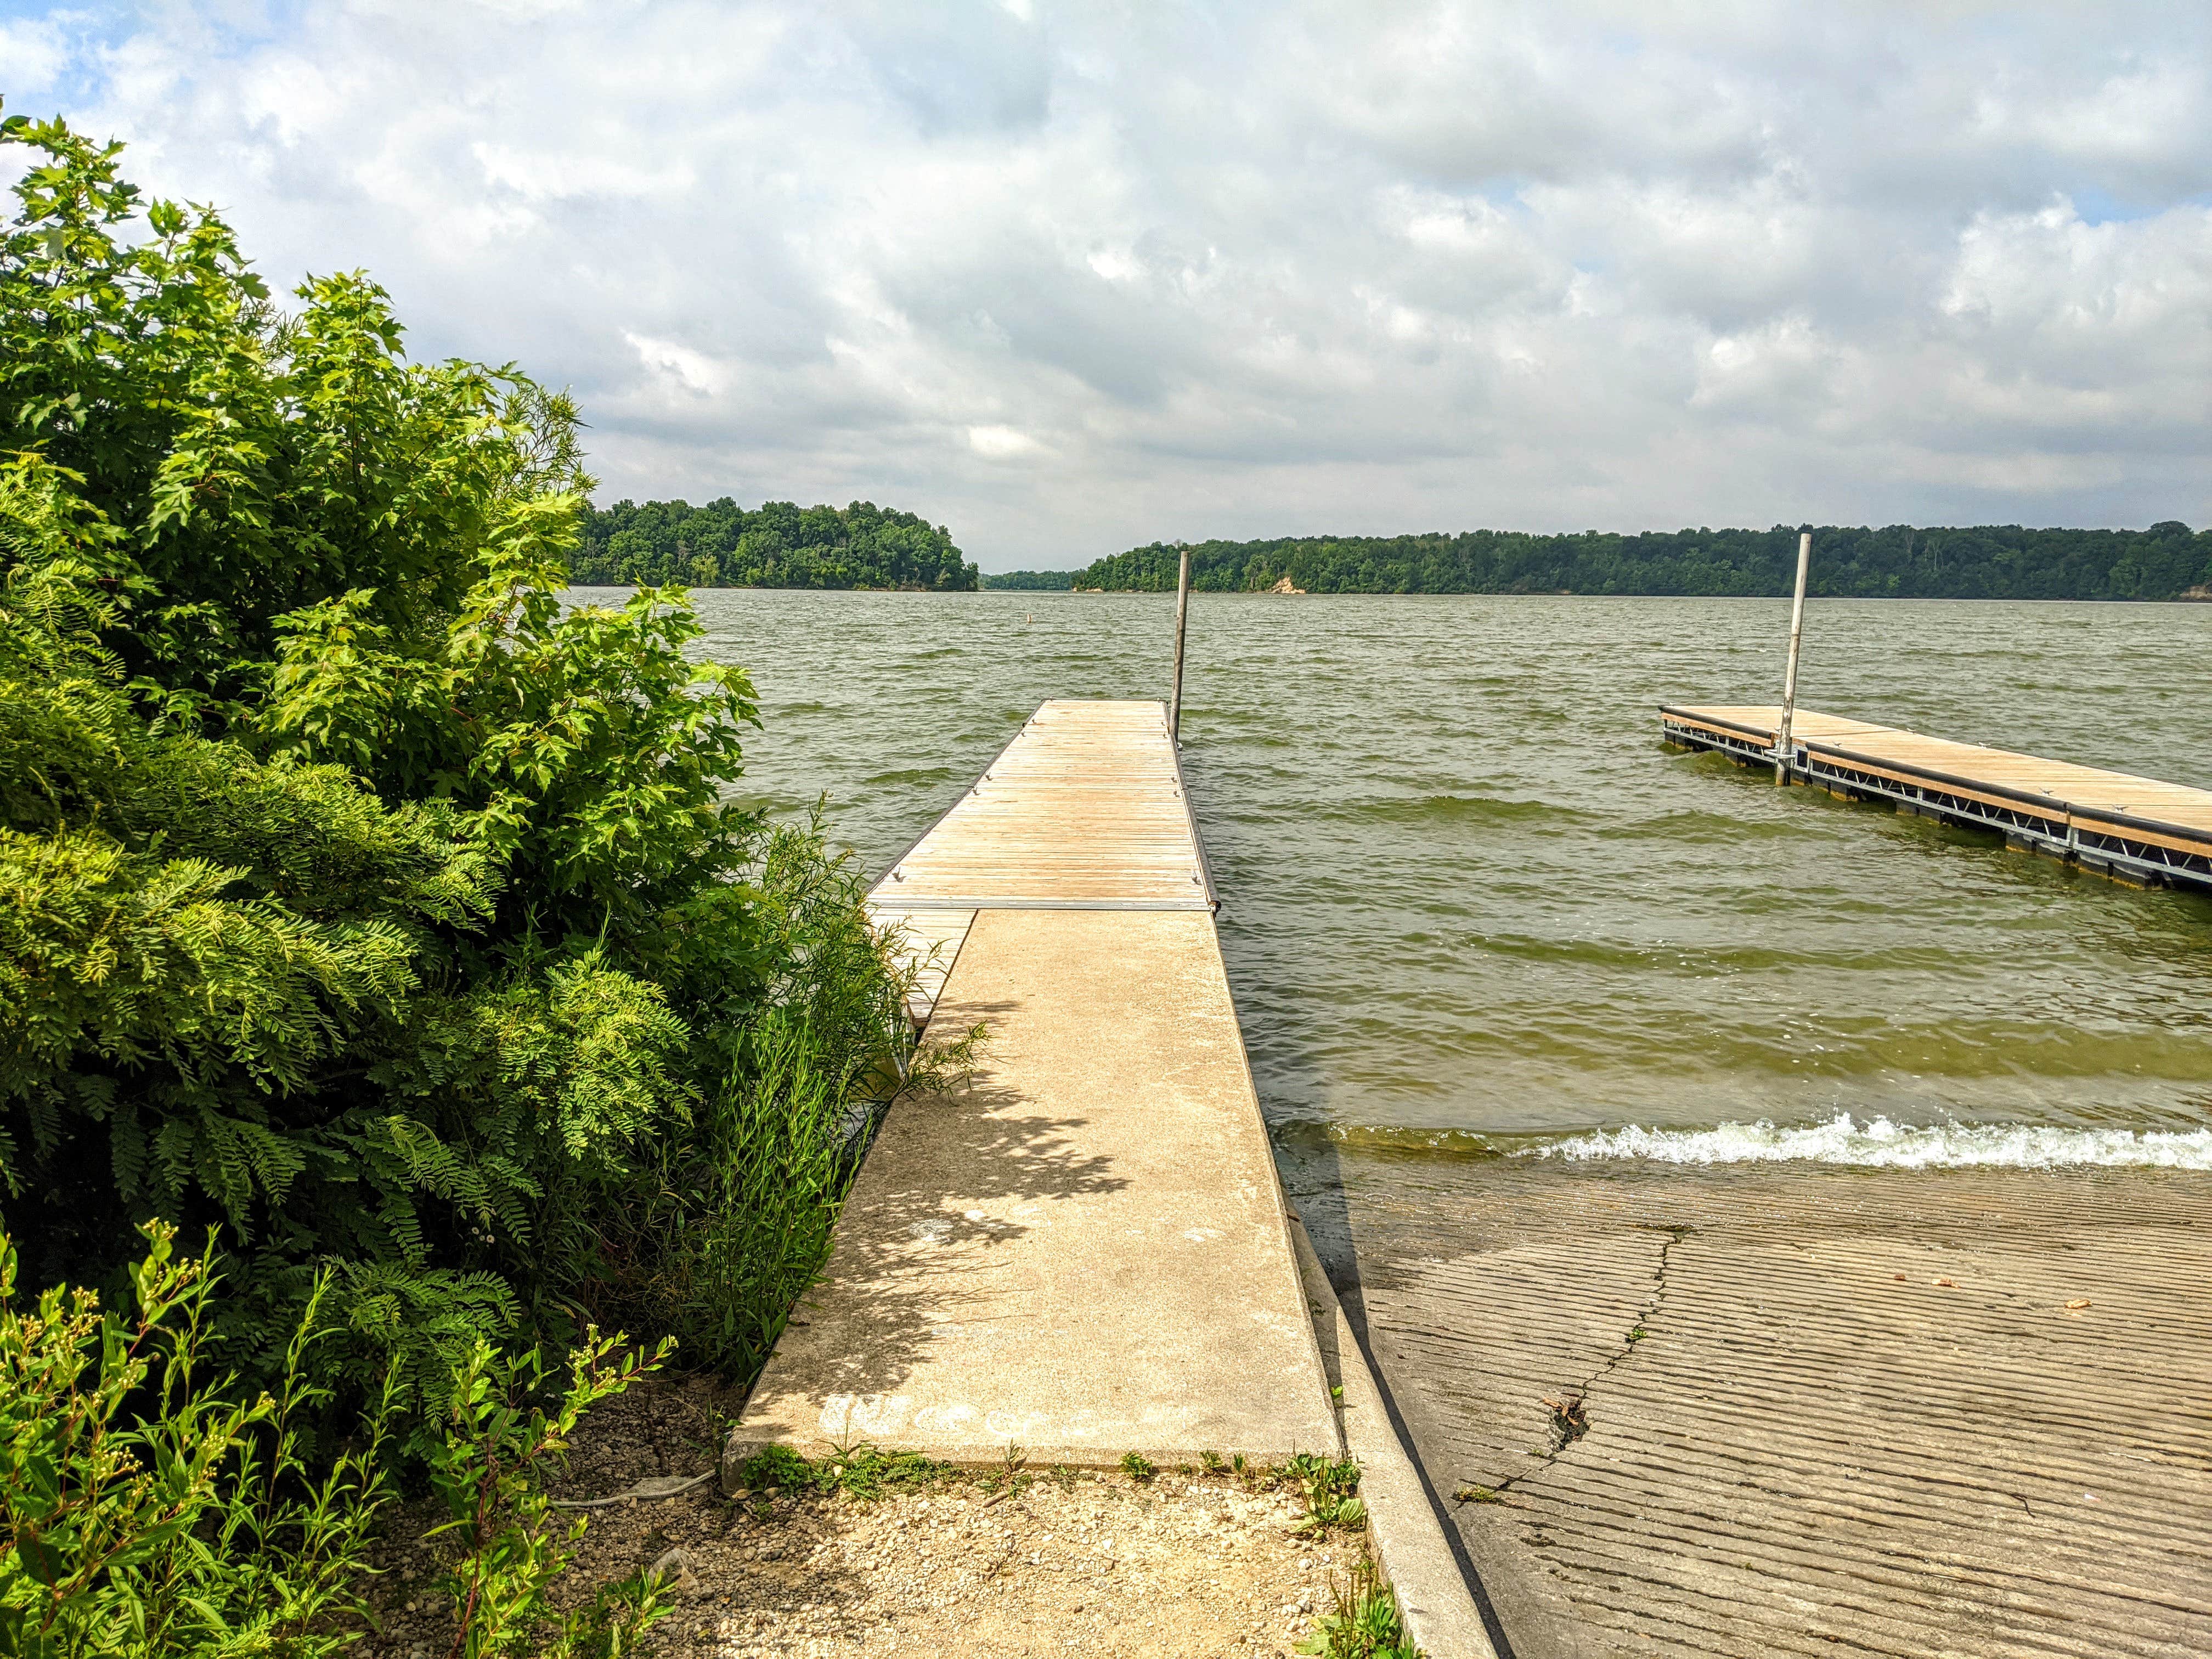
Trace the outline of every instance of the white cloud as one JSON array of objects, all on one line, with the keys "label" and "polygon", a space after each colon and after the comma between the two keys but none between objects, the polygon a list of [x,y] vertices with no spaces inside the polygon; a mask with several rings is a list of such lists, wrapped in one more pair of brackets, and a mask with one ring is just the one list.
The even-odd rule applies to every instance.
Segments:
[{"label": "white cloud", "polygon": [[66,35],[56,19],[0,19],[0,74],[4,74],[5,84],[0,86],[0,95],[15,94],[18,106],[14,113],[28,113],[21,106],[22,94],[46,92],[60,80],[72,57]]},{"label": "white cloud", "polygon": [[625,331],[624,337],[647,369],[664,378],[666,383],[695,398],[711,398],[722,392],[726,381],[723,368],[696,351],[674,342],[647,337]]},{"label": "white cloud", "polygon": [[1016,428],[1003,425],[971,426],[968,430],[968,440],[972,450],[984,458],[995,460],[1016,459],[1036,453],[1039,447],[1037,441],[1028,434]]},{"label": "white cloud", "polygon": [[139,13],[16,4],[0,36],[10,110],[30,88],[94,131],[131,140],[133,173],[162,192],[223,204],[271,278],[365,265],[396,293],[417,352],[514,361],[579,393],[610,495],[872,499],[913,507],[995,566],[1071,563],[1153,537],[1493,525],[1577,528],[1796,520],[2211,520],[2212,23],[2198,9],[2135,3],[1652,7],[1627,1],[1243,4],[1186,9],[981,0],[918,9],[884,0],[301,0],[264,11],[228,0],[150,0]]}]

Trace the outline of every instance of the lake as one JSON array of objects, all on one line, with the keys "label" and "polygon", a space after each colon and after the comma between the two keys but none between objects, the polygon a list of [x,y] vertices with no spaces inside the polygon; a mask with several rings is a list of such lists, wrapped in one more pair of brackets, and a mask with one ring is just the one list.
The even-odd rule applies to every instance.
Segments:
[{"label": "lake", "polygon": [[[2212,899],[2127,889],[1926,821],[1773,786],[1763,775],[1659,747],[1657,702],[1776,701],[1788,622],[1784,600],[1462,596],[1286,598],[1197,594],[1191,605],[1183,759],[1222,902],[1221,937],[1263,1103],[1289,1160],[1320,1136],[1339,1147],[1482,1152],[1571,1142],[1580,1152],[1735,1158],[1793,1151],[1844,1158],[2110,1156],[2112,1131],[2181,1132],[2160,1156],[2211,1164]],[[946,596],[710,590],[697,596],[714,653],[750,671],[766,726],[749,747],[750,786],[775,812],[798,813],[825,791],[833,829],[874,873],[951,802],[1047,696],[1164,696],[1171,652],[1171,597],[1012,593]],[[2212,784],[2212,607],[1816,600],[1808,609],[1802,705],[2192,784]],[[2032,1143],[1951,1126],[2040,1126],[2072,1133]],[[1874,1121],[1944,1128],[1941,1139],[1868,1139]],[[1597,1142],[1632,1126],[1672,1134]]]}]

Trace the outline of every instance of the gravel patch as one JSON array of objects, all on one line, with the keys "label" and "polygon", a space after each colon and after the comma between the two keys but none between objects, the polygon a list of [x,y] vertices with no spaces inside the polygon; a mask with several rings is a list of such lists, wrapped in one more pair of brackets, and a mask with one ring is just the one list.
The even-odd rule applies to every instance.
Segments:
[{"label": "gravel patch", "polygon": [[[585,1601],[597,1587],[659,1560],[679,1574],[676,1609],[653,1629],[641,1650],[669,1659],[755,1659],[755,1656],[1040,1655],[1290,1656],[1330,1605],[1330,1588],[1363,1550],[1358,1537],[1297,1530],[1305,1513],[1295,1492],[1268,1481],[1167,1471],[1143,1484],[1115,1472],[1022,1469],[1015,1474],[961,1474],[878,1498],[757,1492],[728,1501],[713,1482],[675,1498],[592,1510],[582,1550],[563,1583],[563,1600]],[[557,1496],[581,1498],[612,1495],[643,1479],[691,1475],[713,1468],[726,1401],[710,1386],[655,1383],[602,1407],[580,1433]],[[437,1547],[415,1541],[438,1517],[414,1510],[395,1518],[376,1597],[385,1630],[356,1650],[368,1659],[441,1659],[452,1642],[450,1615],[434,1588]]]}]

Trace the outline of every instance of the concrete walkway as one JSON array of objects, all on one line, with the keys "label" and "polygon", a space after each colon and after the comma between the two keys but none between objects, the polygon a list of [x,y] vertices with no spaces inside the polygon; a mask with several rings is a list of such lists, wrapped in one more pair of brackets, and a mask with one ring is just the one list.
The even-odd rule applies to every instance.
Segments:
[{"label": "concrete walkway", "polygon": [[[1158,704],[1048,702],[984,780],[1019,781],[1026,799],[994,800],[981,786],[904,858],[878,894],[888,908],[947,912],[934,934],[957,950],[929,1018],[939,1030],[987,1022],[992,1036],[973,1086],[951,1096],[902,1099],[891,1109],[845,1208],[823,1282],[800,1304],[731,1439],[732,1459],[776,1442],[811,1453],[860,1440],[963,1464],[996,1463],[1015,1445],[1034,1464],[1112,1465],[1131,1450],[1162,1463],[1194,1462],[1204,1451],[1273,1462],[1300,1450],[1338,1454],[1341,1444],[1209,910],[1193,904],[1203,870]],[[1036,878],[1034,895],[989,862],[989,835],[1012,822],[1015,863]]]}]

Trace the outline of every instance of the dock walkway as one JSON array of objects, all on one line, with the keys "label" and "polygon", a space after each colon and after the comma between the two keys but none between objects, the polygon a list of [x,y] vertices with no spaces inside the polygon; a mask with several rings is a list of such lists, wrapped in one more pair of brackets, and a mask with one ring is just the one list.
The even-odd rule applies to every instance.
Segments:
[{"label": "dock walkway", "polygon": [[1159,1462],[1193,1462],[1205,1451],[1265,1462],[1342,1445],[1212,921],[1212,893],[1160,703],[1047,702],[969,792],[895,864],[871,896],[878,916],[936,957],[910,1012],[952,1032],[985,1021],[991,1036],[973,1085],[952,1095],[902,1098],[890,1111],[846,1204],[823,1282],[803,1301],[746,1407],[728,1457],[775,1442],[811,1453],[860,1440],[967,1465],[999,1463],[1015,1445],[1035,1464],[1111,1465],[1132,1450]]},{"label": "dock walkway", "polygon": [[[2140,884],[2212,887],[2212,792],[1901,730],[1800,708],[1792,715],[1790,772],[1795,779],[1850,797],[1889,800],[1903,810],[2001,831],[2015,845]],[[1775,706],[1662,706],[1662,735],[1676,744],[1726,753],[1749,763],[1769,764],[1781,711]]]}]

